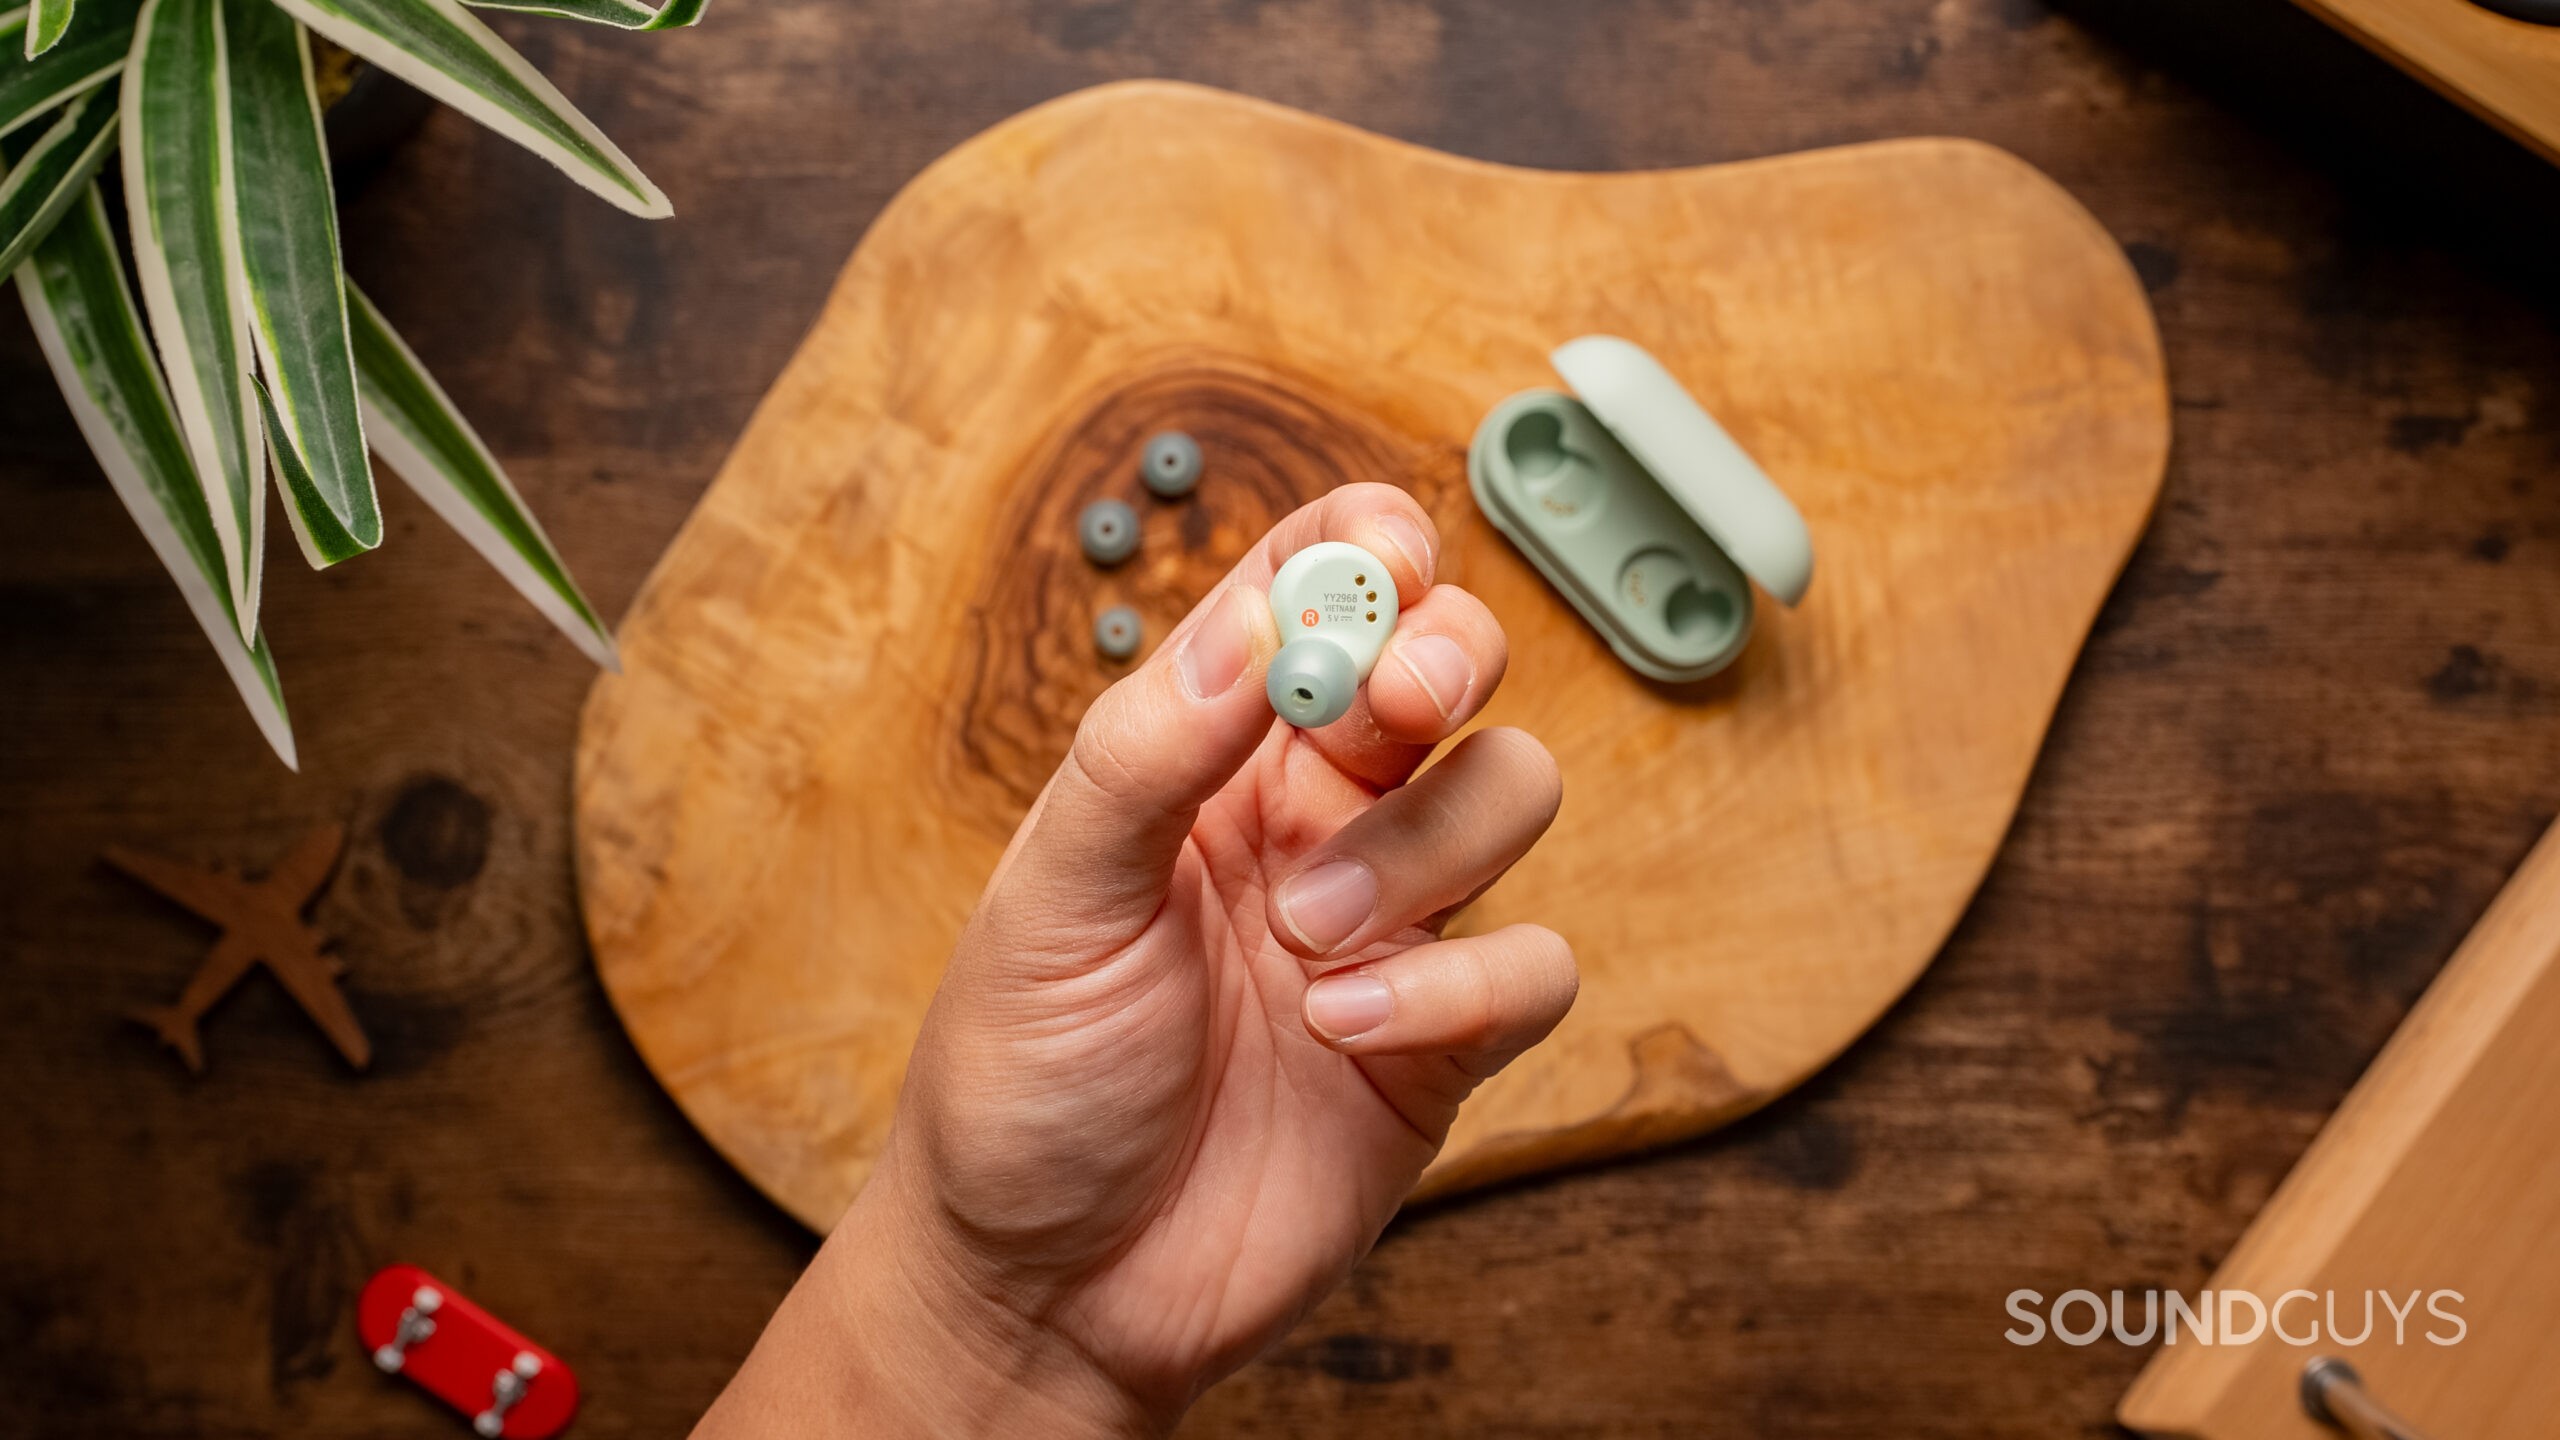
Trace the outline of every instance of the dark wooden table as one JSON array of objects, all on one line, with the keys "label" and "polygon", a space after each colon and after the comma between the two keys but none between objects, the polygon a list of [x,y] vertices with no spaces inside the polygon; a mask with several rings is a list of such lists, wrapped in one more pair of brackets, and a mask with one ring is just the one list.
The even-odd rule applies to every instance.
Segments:
[{"label": "dark wooden table", "polygon": [[[1957,938],[1904,1005],[1810,1088],[1718,1139],[1410,1216],[1286,1344],[1201,1404],[1194,1434],[1951,1436],[2102,1434],[2139,1353],[2005,1343],[2011,1289],[2198,1287],[2560,802],[2560,187],[2556,174],[2285,6],[1934,0],[987,4],[730,0],[700,30],[636,38],[543,21],[503,26],[675,196],[679,219],[632,222],[449,113],[354,189],[344,225],[352,267],[491,437],[607,615],[619,613],[704,486],[863,227],[903,180],[966,135],[1038,99],[1113,77],[1167,73],[1248,91],[1440,148],[1529,165],[1680,166],[1900,134],[1967,134],[2013,149],[2077,193],[2129,250],[2158,307],[2177,399],[2176,454],[2158,518],[2087,651],[2008,843]],[[0,1432],[41,1436],[457,1435],[456,1421],[370,1370],[350,1332],[354,1288],[395,1257],[443,1271],[581,1367],[585,1437],[676,1435],[718,1389],[813,1246],[693,1135],[618,1032],[583,953],[569,872],[567,771],[585,665],[403,490],[386,488],[386,546],[322,576],[275,552],[266,609],[306,760],[298,778],[268,758],[170,587],[93,467],[15,314],[0,323],[0,1363]],[[175,993],[206,934],[95,861],[108,841],[259,865],[317,819],[354,827],[347,866],[322,905],[379,1062],[353,1077],[269,981],[253,980],[212,1021],[210,1074],[192,1080],[119,1012]]]}]

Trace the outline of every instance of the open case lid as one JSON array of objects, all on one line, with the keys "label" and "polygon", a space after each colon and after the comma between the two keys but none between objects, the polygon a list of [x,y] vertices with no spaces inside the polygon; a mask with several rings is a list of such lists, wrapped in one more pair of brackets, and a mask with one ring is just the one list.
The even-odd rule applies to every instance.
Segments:
[{"label": "open case lid", "polygon": [[1811,535],[1799,511],[1758,465],[1650,353],[1624,338],[1596,335],[1572,340],[1551,353],[1551,363],[1577,396],[1737,564],[1772,595],[1793,607],[1809,587],[1813,563]]}]

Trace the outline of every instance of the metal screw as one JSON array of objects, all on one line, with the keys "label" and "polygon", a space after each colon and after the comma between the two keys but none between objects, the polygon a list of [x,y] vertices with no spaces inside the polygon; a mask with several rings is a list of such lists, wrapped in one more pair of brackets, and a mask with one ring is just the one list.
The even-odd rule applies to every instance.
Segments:
[{"label": "metal screw", "polygon": [[2360,1374],[2344,1360],[2323,1356],[2308,1361],[2301,1375],[2298,1390],[2301,1406],[2312,1419],[2341,1430],[2358,1440],[2423,1440],[2421,1433],[2381,1405],[2365,1389]]}]

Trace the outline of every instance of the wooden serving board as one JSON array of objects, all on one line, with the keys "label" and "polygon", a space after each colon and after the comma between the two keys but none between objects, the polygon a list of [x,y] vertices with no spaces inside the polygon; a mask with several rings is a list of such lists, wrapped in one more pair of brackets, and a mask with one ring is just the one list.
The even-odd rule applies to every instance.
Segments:
[{"label": "wooden serving board", "polygon": [[[2424,1434],[2443,1440],[2532,1440],[2553,1435],[2560,1410],[2560,1369],[2549,1362],[2560,1312],[2560,1042],[2560,825],[2537,845],[2213,1277],[2213,1292],[2247,1291],[2271,1306],[2290,1290],[2310,1291],[2280,1319],[2299,1345],[2270,1331],[2247,1343],[2161,1345],[2122,1402],[2118,1419],[2136,1431],[2186,1440],[2325,1440],[2339,1433],[2308,1418],[2297,1397],[2303,1365],[2319,1354],[2348,1359],[2375,1397]],[[2395,1327],[2382,1294],[2407,1317]]]},{"label": "wooden serving board", "polygon": [[[1569,1022],[1474,1099],[1421,1188],[1431,1194],[1697,1135],[1783,1094],[1851,1042],[1921,973],[1986,873],[2085,633],[2155,501],[2169,440],[2162,358],[2139,284],[2106,233],[2058,188],[2012,157],[1971,142],[1917,139],[1688,171],[1617,175],[1536,173],[1452,158],[1220,92],[1149,83],[1084,91],[1009,120],[938,161],[896,197],[854,255],[821,317],[621,627],[625,673],[599,681],[583,720],[576,790],[579,887],[602,980],[646,1061],[715,1145],[797,1217],[824,1228],[858,1189],[882,1139],[921,1012],[983,880],[1092,699],[1115,677],[1089,639],[1100,606],[1134,604],[1159,637],[1274,519],[1339,482],[1376,478],[1409,486],[1442,525],[1445,579],[1471,587],[1505,620],[1515,658],[1486,722],[1526,726],[1561,760],[1567,801],[1547,841],[1463,920],[1476,928],[1535,918],[1573,940],[1586,980]],[[1800,611],[1769,607],[1746,657],[1710,683],[1674,690],[1639,681],[1473,510],[1463,460],[1476,421],[1511,391],[1551,383],[1549,348],[1591,331],[1629,336],[1660,356],[1801,503],[1817,539],[1817,579]],[[1135,480],[1142,440],[1169,427],[1201,440],[1207,478],[1188,502],[1153,502]],[[1076,513],[1106,494],[1137,504],[1146,533],[1130,565],[1098,574],[1077,553]]]}]

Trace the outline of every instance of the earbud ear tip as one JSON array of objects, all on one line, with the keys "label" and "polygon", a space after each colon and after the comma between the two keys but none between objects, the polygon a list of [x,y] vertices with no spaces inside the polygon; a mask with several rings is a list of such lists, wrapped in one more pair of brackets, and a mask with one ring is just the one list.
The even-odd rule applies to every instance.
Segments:
[{"label": "earbud ear tip", "polygon": [[1304,636],[1283,646],[1268,668],[1266,687],[1268,698],[1279,716],[1300,729],[1315,729],[1334,722],[1347,713],[1360,681],[1351,657],[1341,645],[1318,636]]}]

